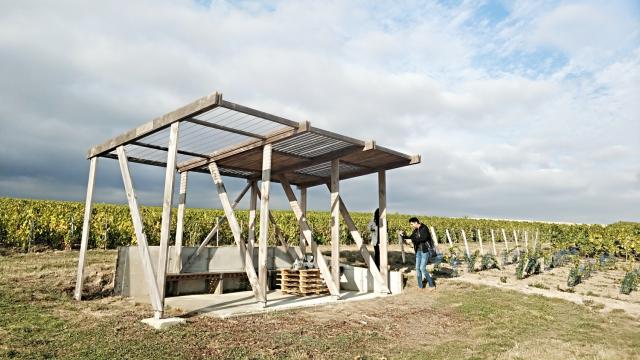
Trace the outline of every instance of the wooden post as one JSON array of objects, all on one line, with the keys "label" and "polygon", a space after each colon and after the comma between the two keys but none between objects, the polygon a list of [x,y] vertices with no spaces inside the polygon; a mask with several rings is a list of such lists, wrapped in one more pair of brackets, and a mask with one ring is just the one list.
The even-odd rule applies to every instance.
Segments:
[{"label": "wooden post", "polygon": [[388,244],[387,221],[386,216],[387,212],[386,197],[386,171],[378,171],[378,184],[379,206],[379,225],[378,232],[379,230],[380,266],[380,271],[385,283],[388,287]]},{"label": "wooden post", "polygon": [[453,248],[453,243],[451,237],[451,236],[448,229],[446,229],[446,235],[448,242],[451,248],[452,246]]},{"label": "wooden post", "polygon": [[154,310],[154,318],[161,318],[163,314],[163,308],[161,304],[160,295],[150,257],[147,240],[144,231],[143,224],[138,204],[130,174],[126,155],[123,144],[117,148],[118,158],[124,185],[128,201],[133,224],[136,237],[146,283],[152,306]]},{"label": "wooden post", "polygon": [[509,251],[508,244],[508,240],[506,234],[505,229],[501,229],[503,239],[506,252],[508,253]]},{"label": "wooden post", "polygon": [[[300,190],[300,203],[302,214],[302,215],[306,220],[307,210],[307,188],[305,187],[301,187]],[[304,235],[301,228],[300,228],[299,232],[300,238],[300,250],[303,256],[303,260],[305,260],[306,253],[306,249]]]},{"label": "wooden post", "polygon": [[404,239],[401,233],[398,233],[398,238],[401,250],[401,256],[403,265],[405,262],[405,256],[404,243]]},{"label": "wooden post", "polygon": [[476,229],[476,232],[478,237],[480,249],[481,256],[485,254],[484,251],[482,239],[481,233],[480,229]]},{"label": "wooden post", "polygon": [[539,231],[540,230],[536,229],[535,238],[534,237],[533,251],[535,251],[538,244],[538,239]]},{"label": "wooden post", "polygon": [[434,243],[434,245],[437,251],[438,248],[438,240],[437,235],[433,226],[432,227],[431,225],[430,230]]},{"label": "wooden post", "polygon": [[492,229],[490,230],[491,234],[492,246],[493,250],[493,254],[496,256],[498,255],[497,253],[495,241],[495,237],[494,230]]},{"label": "wooden post", "polygon": [[167,162],[165,174],[165,180],[162,215],[159,252],[157,272],[157,278],[156,276],[162,309],[164,306],[165,290],[169,242],[171,226],[171,212],[172,208],[176,167],[177,147],[179,131],[179,121],[171,124],[169,136],[169,144],[167,154]]},{"label": "wooden post", "polygon": [[462,233],[465,249],[467,256],[470,257],[470,253],[467,241],[466,234],[464,230],[465,229],[462,229]]},{"label": "wooden post", "polygon": [[[210,241],[217,233],[220,226],[225,223],[227,217],[223,217],[216,224],[212,230],[208,234],[199,246],[195,253],[189,257],[189,258],[184,264],[183,268],[187,269],[195,260],[199,256]],[[232,209],[235,209],[246,193],[250,188],[251,184],[247,184],[239,194],[231,205]]]},{"label": "wooden post", "polygon": [[313,256],[324,280],[330,292],[333,297],[340,298],[339,286],[334,283],[330,270],[326,263],[325,259],[317,245],[313,239],[311,230],[307,221],[303,216],[299,204],[288,180],[284,176],[280,176],[280,182],[281,184],[296,218],[302,229],[307,243],[314,251]]},{"label": "wooden post", "polygon": [[339,262],[340,250],[339,246],[340,236],[340,223],[339,200],[339,160],[336,159],[331,161],[330,206],[331,220],[331,269],[333,281],[339,286],[340,280],[340,266]]},{"label": "wooden post", "polygon": [[519,247],[518,243],[518,239],[516,230],[514,228],[513,233],[513,234],[515,245],[516,249],[517,248]]},{"label": "wooden post", "polygon": [[251,190],[250,197],[249,217],[248,232],[248,248],[250,253],[253,254],[253,249],[255,245],[255,231],[256,213],[258,193],[258,188],[257,181],[250,181]]},{"label": "wooden post", "polygon": [[524,232],[524,236],[525,250],[528,254],[529,251],[528,244],[528,231],[525,230]]},{"label": "wooden post", "polygon": [[260,288],[262,290],[265,301],[264,305],[266,306],[267,274],[268,239],[269,227],[269,210],[270,192],[271,172],[272,144],[266,144],[263,149],[262,170],[260,220],[259,249],[259,259],[258,263]]},{"label": "wooden post", "polygon": [[234,212],[233,207],[229,200],[226,189],[222,180],[217,164],[213,162],[209,164],[209,169],[218,192],[220,200],[224,210],[226,219],[229,223],[234,239],[240,251],[240,256],[243,261],[243,265],[255,297],[258,302],[262,304],[266,304],[266,299],[263,295],[264,293],[261,288],[254,268],[252,255],[247,251],[244,240],[241,237],[240,227]]},{"label": "wooden post", "polygon": [[182,273],[182,264],[181,257],[183,244],[184,228],[184,223],[186,200],[188,177],[188,172],[186,171],[181,173],[180,174],[180,183],[178,204],[178,208],[176,228],[176,234],[174,250],[175,255],[174,268],[175,273]]},{"label": "wooden post", "polygon": [[362,255],[373,278],[380,286],[380,292],[386,294],[390,293],[388,287],[375,263],[371,258],[371,255],[366,247],[365,243],[354,222],[343,200],[339,196],[340,208],[340,212],[356,244],[359,248]]},{"label": "wooden post", "polygon": [[84,277],[85,259],[88,245],[88,241],[90,230],[90,223],[92,215],[92,209],[93,201],[92,203],[95,180],[95,175],[98,157],[94,157],[90,159],[90,164],[87,189],[84,212],[84,216],[79,257],[77,270],[76,285],[74,293],[74,298],[79,301],[81,300]]}]

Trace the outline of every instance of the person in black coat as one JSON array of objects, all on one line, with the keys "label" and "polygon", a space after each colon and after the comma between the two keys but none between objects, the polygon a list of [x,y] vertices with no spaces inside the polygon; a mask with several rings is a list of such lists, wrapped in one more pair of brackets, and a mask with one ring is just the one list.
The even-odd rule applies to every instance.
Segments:
[{"label": "person in black coat", "polygon": [[426,268],[430,258],[435,255],[435,246],[430,232],[428,227],[420,222],[417,217],[412,217],[408,220],[413,230],[412,234],[408,237],[412,242],[416,256],[416,275],[419,289],[423,289],[423,277],[425,278],[430,289],[434,289],[435,285],[432,278]]}]

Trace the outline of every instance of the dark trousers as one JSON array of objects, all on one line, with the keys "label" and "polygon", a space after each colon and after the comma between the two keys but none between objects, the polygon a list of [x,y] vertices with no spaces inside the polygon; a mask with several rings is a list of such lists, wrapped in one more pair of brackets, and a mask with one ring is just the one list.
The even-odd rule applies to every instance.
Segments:
[{"label": "dark trousers", "polygon": [[379,270],[380,268],[380,253],[379,244],[374,246],[374,262],[378,268]]}]

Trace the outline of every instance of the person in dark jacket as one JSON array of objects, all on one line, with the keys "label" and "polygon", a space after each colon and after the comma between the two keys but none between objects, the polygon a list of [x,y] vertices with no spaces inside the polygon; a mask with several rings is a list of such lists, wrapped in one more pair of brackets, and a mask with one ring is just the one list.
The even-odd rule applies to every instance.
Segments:
[{"label": "person in dark jacket", "polygon": [[423,277],[425,278],[430,289],[434,289],[435,287],[433,280],[427,270],[426,267],[429,261],[430,257],[435,255],[435,246],[430,232],[428,227],[420,222],[415,216],[409,219],[410,226],[414,229],[412,233],[409,237],[413,245],[416,256],[416,275],[419,288],[423,289]]}]

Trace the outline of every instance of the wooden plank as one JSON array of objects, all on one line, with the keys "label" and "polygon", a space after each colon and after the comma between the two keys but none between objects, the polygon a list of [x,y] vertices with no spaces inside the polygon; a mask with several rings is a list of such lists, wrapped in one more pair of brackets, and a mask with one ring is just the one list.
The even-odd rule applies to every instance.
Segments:
[{"label": "wooden plank", "polygon": [[258,259],[259,280],[260,286],[263,292],[263,296],[266,301],[267,277],[267,260],[269,224],[270,181],[271,179],[271,157],[272,145],[270,144],[266,144],[263,150],[263,161],[262,170],[260,219],[259,248],[259,261]]},{"label": "wooden plank", "polygon": [[300,123],[281,117],[264,112],[241,105],[224,100],[221,102],[221,106],[228,109],[254,116],[274,122],[279,123],[286,126],[297,128],[300,124]]},{"label": "wooden plank", "polygon": [[495,241],[495,237],[494,230],[492,229],[490,231],[491,233],[492,245],[493,251],[493,253],[495,256],[499,255],[497,253]]},{"label": "wooden plank", "polygon": [[266,136],[245,131],[239,129],[235,129],[230,127],[224,126],[206,121],[193,118],[186,119],[186,121],[206,127],[215,129],[240,135],[253,138],[266,140]]},{"label": "wooden plank", "polygon": [[476,233],[478,238],[480,250],[480,254],[483,255],[485,254],[483,246],[482,237],[480,229],[476,229]]},{"label": "wooden plank", "polygon": [[186,202],[187,189],[188,177],[189,172],[184,172],[180,174],[180,183],[178,205],[177,221],[176,226],[175,244],[174,248],[175,252],[174,271],[176,273],[182,273],[182,263],[181,259],[182,257],[182,253],[184,230],[184,222]]},{"label": "wooden plank", "polygon": [[386,171],[383,170],[378,172],[378,186],[379,208],[379,226],[378,230],[379,234],[380,262],[380,272],[385,282],[388,285],[388,230],[386,214],[387,214],[386,187]]},{"label": "wooden plank", "polygon": [[[225,223],[227,217],[223,217],[212,229],[201,243],[195,253],[191,255],[183,267],[187,270],[195,260],[200,255],[221,226]],[[234,201],[232,205],[232,209],[235,209],[244,196],[250,188],[250,183],[248,183],[239,194]]]},{"label": "wooden plank", "polygon": [[138,246],[139,254],[142,264],[146,284],[150,299],[151,304],[154,310],[154,317],[161,318],[163,314],[163,309],[161,305],[160,295],[154,273],[149,252],[148,245],[138,204],[129,170],[124,146],[120,145],[117,149],[120,167],[134,229]]},{"label": "wooden plank", "polygon": [[164,307],[166,276],[168,260],[168,255],[169,241],[171,226],[171,213],[173,201],[174,186],[176,170],[176,165],[177,149],[179,133],[179,126],[180,122],[175,122],[171,124],[169,138],[169,150],[167,153],[167,166],[165,174],[165,180],[163,202],[162,211],[160,241],[157,274],[156,278],[162,307]]},{"label": "wooden plank", "polygon": [[97,157],[92,157],[90,161],[89,173],[85,203],[83,224],[79,257],[77,271],[76,284],[74,294],[74,298],[79,301],[81,300],[83,287],[85,263],[85,259],[88,246],[88,241],[90,230],[90,223],[92,215],[93,198],[93,194],[95,183],[95,176],[97,164]]},{"label": "wooden plank", "polygon": [[340,265],[339,261],[340,251],[339,245],[340,239],[340,232],[339,189],[340,171],[339,173],[340,164],[338,159],[331,160],[330,201],[331,227],[331,269],[333,280],[336,284],[340,284]]},{"label": "wooden plank", "polygon": [[[306,220],[307,208],[307,188],[305,187],[301,187],[300,190],[300,204],[303,218],[305,218]],[[306,249],[304,235],[302,231],[302,227],[301,229],[300,227],[299,232],[300,245],[299,245],[301,253],[303,254],[303,260],[306,255]]]},{"label": "wooden plank", "polygon": [[217,164],[214,162],[208,165],[218,193],[225,213],[226,218],[229,223],[234,239],[240,251],[242,261],[254,294],[256,300],[264,305],[266,303],[266,299],[263,295],[265,292],[260,287],[253,263],[252,255],[247,251],[244,240],[241,237],[240,227],[228,197],[227,192],[218,169]]},{"label": "wooden plank", "polygon": [[218,106],[222,100],[222,95],[216,92],[199,99],[184,106],[140,126],[115,137],[99,145],[92,147],[87,154],[87,158],[102,155],[111,151],[121,145],[134,141],[163,129],[169,126],[173,123],[187,118],[192,117],[210,110]]},{"label": "wooden plank", "polygon": [[378,268],[372,258],[366,246],[362,237],[355,224],[343,200],[339,196],[340,208],[340,212],[350,233],[356,244],[358,246],[366,264],[373,278],[380,286],[380,292],[383,293],[389,294],[390,292],[386,283]]},{"label": "wooden plank", "polygon": [[314,251],[313,255],[318,266],[326,282],[332,297],[340,298],[339,286],[333,282],[332,276],[325,259],[314,240],[312,238],[311,230],[306,219],[302,216],[302,212],[298,202],[289,182],[286,178],[281,176],[280,178],[280,182],[287,197],[295,216],[303,231],[307,244],[311,246]]},{"label": "wooden plank", "polygon": [[464,229],[462,229],[462,233],[465,249],[467,255],[469,258],[471,254],[470,253],[466,236]]}]

